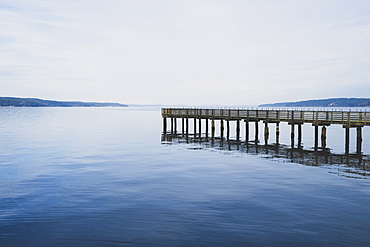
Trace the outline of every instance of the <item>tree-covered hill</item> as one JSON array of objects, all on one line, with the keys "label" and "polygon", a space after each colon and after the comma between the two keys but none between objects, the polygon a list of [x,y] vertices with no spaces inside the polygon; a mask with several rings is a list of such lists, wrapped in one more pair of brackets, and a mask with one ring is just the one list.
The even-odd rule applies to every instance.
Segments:
[{"label": "tree-covered hill", "polygon": [[5,97],[0,97],[0,107],[126,107],[128,106],[123,104],[117,103],[104,103],[90,102],[68,101],[59,101],[45,100],[34,98],[27,98]]},{"label": "tree-covered hill", "polygon": [[370,105],[370,98],[333,98],[329,99],[326,99],[312,100],[293,102],[287,102],[268,104],[263,104],[258,106],[261,107],[369,107]]}]

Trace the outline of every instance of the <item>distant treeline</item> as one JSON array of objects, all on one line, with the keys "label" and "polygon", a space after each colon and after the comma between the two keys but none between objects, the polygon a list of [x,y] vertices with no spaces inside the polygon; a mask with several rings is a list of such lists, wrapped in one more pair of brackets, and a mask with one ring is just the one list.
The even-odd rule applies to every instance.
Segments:
[{"label": "distant treeline", "polygon": [[312,100],[293,102],[287,102],[268,104],[263,104],[258,106],[261,107],[369,107],[370,105],[370,98],[333,98],[329,99],[326,99]]},{"label": "distant treeline", "polygon": [[5,97],[0,97],[0,107],[126,107],[128,106],[123,104],[117,103],[105,103],[89,102],[67,101],[59,101],[45,100],[34,98],[27,98]]}]

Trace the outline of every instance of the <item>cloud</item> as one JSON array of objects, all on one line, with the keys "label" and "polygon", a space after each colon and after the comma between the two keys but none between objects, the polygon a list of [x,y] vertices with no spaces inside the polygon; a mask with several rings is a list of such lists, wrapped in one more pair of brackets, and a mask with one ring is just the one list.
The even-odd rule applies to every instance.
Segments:
[{"label": "cloud", "polygon": [[2,94],[65,100],[116,101],[124,103],[205,104],[256,104],[275,101],[287,101],[313,97],[335,97],[348,91],[349,84],[356,84],[357,95],[364,95],[360,88],[368,82],[370,32],[368,27],[370,18],[366,10],[370,8],[368,1],[295,1],[206,1],[173,1],[163,0],[145,1],[91,0],[61,1],[31,0],[26,2],[18,0],[5,0],[0,6],[0,29],[0,51],[2,55],[0,62],[0,87],[7,88]]}]

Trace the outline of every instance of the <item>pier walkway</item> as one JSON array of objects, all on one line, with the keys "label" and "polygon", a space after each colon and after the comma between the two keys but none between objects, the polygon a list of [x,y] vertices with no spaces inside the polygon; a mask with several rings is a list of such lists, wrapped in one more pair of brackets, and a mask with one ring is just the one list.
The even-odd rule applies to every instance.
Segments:
[{"label": "pier walkway", "polygon": [[[362,139],[362,127],[366,126],[370,126],[370,112],[362,111],[316,110],[299,110],[277,109],[210,109],[188,108],[162,108],[163,126],[163,132],[167,133],[167,118],[171,119],[171,133],[177,132],[177,118],[182,119],[182,133],[189,135],[189,119],[193,119],[194,135],[200,134],[201,130],[202,120],[205,120],[206,132],[208,136],[209,128],[209,120],[211,123],[211,136],[214,137],[215,131],[215,121],[219,119],[221,137],[224,137],[225,121],[226,125],[226,136],[228,137],[230,129],[229,124],[230,121],[236,121],[236,136],[238,141],[240,137],[240,122],[245,121],[245,140],[249,142],[249,122],[255,123],[255,137],[254,141],[258,143],[258,123],[261,121],[265,123],[264,134],[265,143],[267,144],[269,137],[269,124],[273,123],[276,124],[276,143],[279,144],[279,135],[280,131],[279,126],[279,122],[285,122],[291,125],[291,141],[292,147],[294,146],[295,130],[295,125],[298,125],[298,147],[301,142],[301,138],[302,134],[301,125],[305,123],[313,124],[315,130],[314,147],[318,149],[319,126],[322,126],[321,135],[321,148],[326,148],[326,127],[335,124],[342,125],[345,130],[345,152],[349,153],[349,128],[357,128],[357,143],[356,147],[357,153],[361,153]],[[197,130],[197,121],[199,128]]]}]

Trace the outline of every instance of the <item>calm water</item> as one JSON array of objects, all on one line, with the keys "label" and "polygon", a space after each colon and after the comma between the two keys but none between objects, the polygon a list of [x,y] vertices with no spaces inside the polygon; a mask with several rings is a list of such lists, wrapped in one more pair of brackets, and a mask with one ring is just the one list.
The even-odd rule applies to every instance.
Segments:
[{"label": "calm water", "polygon": [[[335,163],[344,152],[344,132],[341,126],[329,126],[327,146],[331,148],[330,154],[315,156],[319,162],[312,161],[310,152],[302,155],[282,146],[278,151],[261,147],[224,143],[188,139],[178,136],[167,138],[162,137],[162,121],[159,109],[133,108],[0,108],[0,246],[361,246],[370,245],[370,182],[366,163],[362,163],[362,158],[350,157],[348,162]],[[304,125],[303,143],[308,150],[312,147],[313,127]],[[289,145],[289,127],[281,126],[281,142]],[[363,147],[364,154],[370,154],[369,137],[365,127]],[[351,153],[355,150],[354,132],[351,132]]]}]

